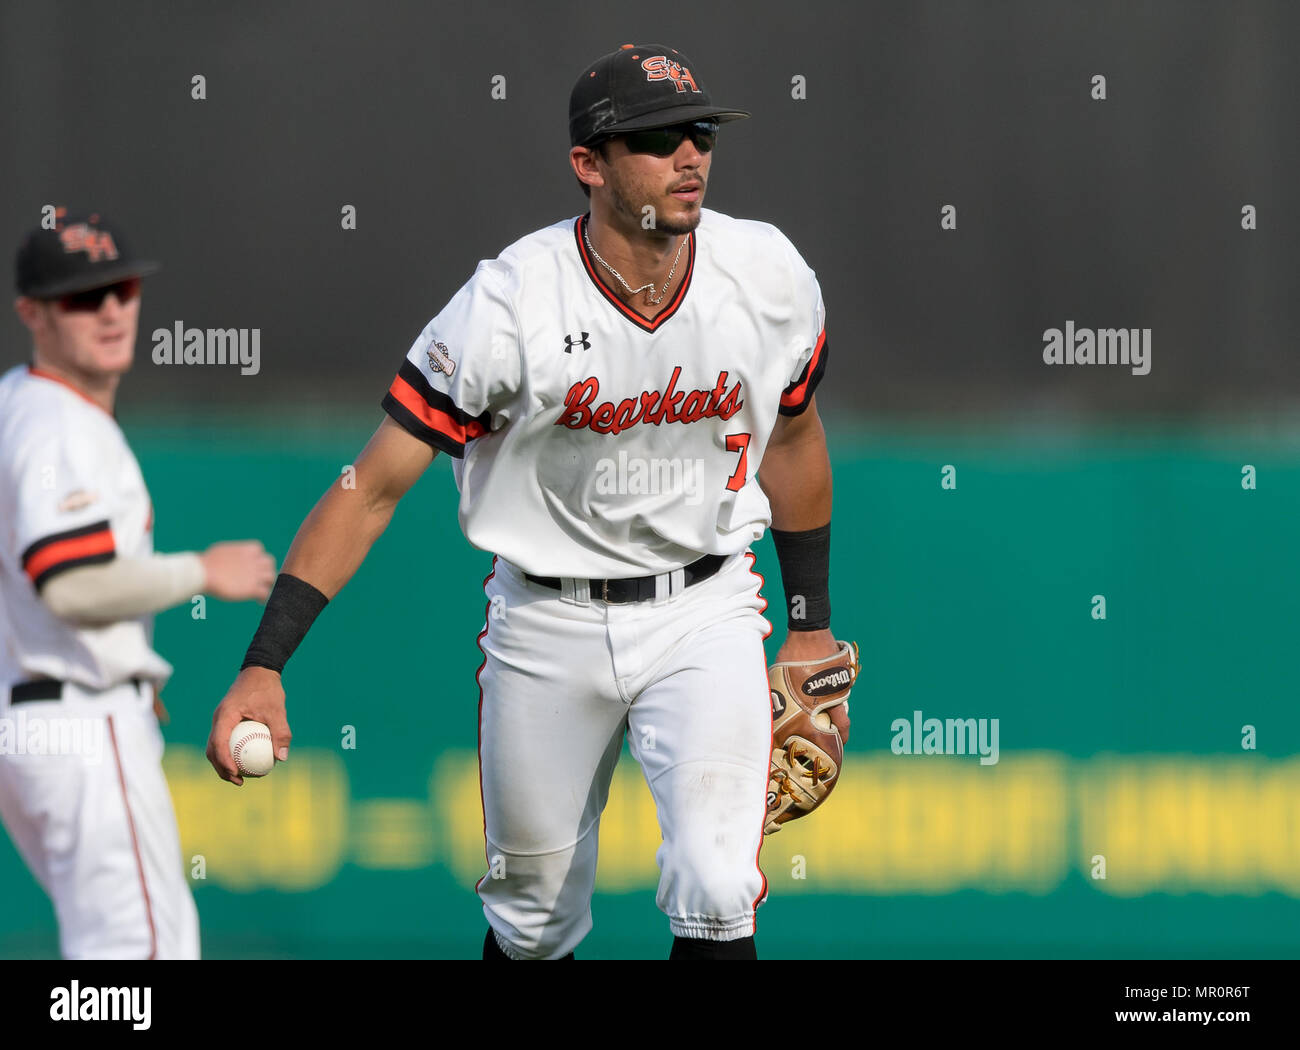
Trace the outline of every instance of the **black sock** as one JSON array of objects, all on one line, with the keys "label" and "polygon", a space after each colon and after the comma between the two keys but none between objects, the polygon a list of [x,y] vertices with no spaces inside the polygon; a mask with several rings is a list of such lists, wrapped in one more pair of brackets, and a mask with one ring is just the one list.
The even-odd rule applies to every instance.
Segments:
[{"label": "black sock", "polygon": [[717,941],[700,938],[687,938],[675,936],[669,958],[671,960],[757,960],[755,944],[753,936],[727,941]]},{"label": "black sock", "polygon": [[[484,961],[514,961],[500,948],[493,931],[490,926],[485,938],[482,957]],[[564,956],[558,961],[575,961],[575,953],[571,952]]]}]

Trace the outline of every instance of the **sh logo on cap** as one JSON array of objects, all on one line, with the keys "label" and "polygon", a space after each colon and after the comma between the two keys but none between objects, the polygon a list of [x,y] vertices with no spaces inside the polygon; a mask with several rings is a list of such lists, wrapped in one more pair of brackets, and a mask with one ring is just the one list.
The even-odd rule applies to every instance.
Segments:
[{"label": "sh logo on cap", "polygon": [[690,91],[700,93],[700,89],[697,85],[689,69],[674,61],[669,60],[666,56],[650,56],[641,63],[642,69],[646,72],[648,81],[653,82],[671,78],[678,93],[686,93],[688,84]]},{"label": "sh logo on cap", "polygon": [[85,252],[91,262],[98,262],[102,259],[113,260],[118,259],[118,253],[111,234],[97,229],[86,223],[78,223],[61,227],[60,238],[65,253]]}]

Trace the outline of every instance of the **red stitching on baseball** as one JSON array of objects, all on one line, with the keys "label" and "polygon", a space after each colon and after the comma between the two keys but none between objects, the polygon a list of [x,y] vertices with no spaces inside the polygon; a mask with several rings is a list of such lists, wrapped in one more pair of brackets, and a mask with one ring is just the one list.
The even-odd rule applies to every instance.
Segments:
[{"label": "red stitching on baseball", "polygon": [[255,732],[241,738],[235,746],[232,753],[238,771],[251,775],[255,775],[244,769],[240,762],[240,757],[246,743],[256,739],[262,739],[271,740],[270,732],[255,731]]}]

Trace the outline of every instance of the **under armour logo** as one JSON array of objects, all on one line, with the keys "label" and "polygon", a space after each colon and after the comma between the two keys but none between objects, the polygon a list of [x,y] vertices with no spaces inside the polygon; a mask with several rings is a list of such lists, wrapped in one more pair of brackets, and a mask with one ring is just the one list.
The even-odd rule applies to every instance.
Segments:
[{"label": "under armour logo", "polygon": [[568,335],[565,336],[565,353],[571,353],[574,346],[579,343],[584,351],[588,350],[591,344],[588,340],[589,332],[583,331],[578,339]]}]

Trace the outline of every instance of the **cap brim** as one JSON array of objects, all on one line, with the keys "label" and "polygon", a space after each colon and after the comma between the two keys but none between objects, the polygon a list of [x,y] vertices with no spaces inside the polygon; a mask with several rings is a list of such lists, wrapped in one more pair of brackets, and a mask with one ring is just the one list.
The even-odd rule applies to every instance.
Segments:
[{"label": "cap brim", "polygon": [[646,130],[671,126],[683,123],[707,119],[722,123],[747,118],[751,115],[750,112],[698,104],[681,106],[668,109],[658,110],[640,117],[631,118],[605,128],[599,134],[599,138],[629,131]]},{"label": "cap brim", "polygon": [[127,278],[148,276],[157,272],[160,268],[159,263],[149,260],[135,260],[99,267],[92,273],[86,273],[26,290],[23,294],[30,298],[50,298],[100,288]]}]

